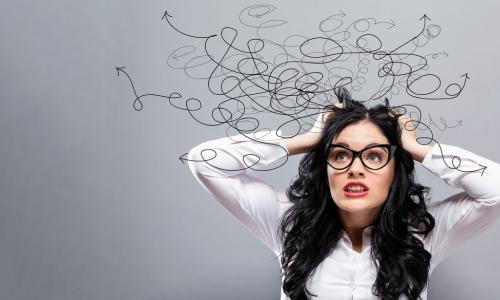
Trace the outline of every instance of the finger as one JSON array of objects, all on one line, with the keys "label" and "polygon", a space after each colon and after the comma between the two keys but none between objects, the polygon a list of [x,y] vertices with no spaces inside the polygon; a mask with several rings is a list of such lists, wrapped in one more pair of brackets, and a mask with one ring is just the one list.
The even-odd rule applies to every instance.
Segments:
[{"label": "finger", "polygon": [[415,124],[412,119],[408,116],[407,115],[403,115],[399,117],[398,121],[400,125],[401,126],[405,129],[410,131],[415,130],[417,126]]},{"label": "finger", "polygon": [[395,117],[399,117],[405,115],[406,111],[404,108],[400,107],[393,107],[389,109],[390,114]]}]

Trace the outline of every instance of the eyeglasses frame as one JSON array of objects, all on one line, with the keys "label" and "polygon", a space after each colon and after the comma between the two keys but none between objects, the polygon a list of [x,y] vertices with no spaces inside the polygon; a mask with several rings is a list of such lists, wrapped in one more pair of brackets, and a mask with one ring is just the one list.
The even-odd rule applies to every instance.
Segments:
[{"label": "eyeglasses frame", "polygon": [[[328,153],[332,147],[340,147],[345,149],[351,151],[353,155],[350,163],[345,167],[339,169],[332,166],[329,162],[327,156],[327,164],[331,167],[336,170],[344,170],[348,168],[353,164],[354,160],[358,157],[363,165],[368,169],[373,170],[379,170],[385,167],[391,160],[394,156],[395,150],[396,152],[397,147],[396,145],[388,144],[375,144],[358,151],[353,150],[345,146],[338,144],[330,144],[328,149]],[[376,147],[380,147],[383,146],[388,149],[389,155],[389,157],[387,161],[384,165],[379,168],[374,169],[367,166],[361,157],[362,152],[369,149]]]}]

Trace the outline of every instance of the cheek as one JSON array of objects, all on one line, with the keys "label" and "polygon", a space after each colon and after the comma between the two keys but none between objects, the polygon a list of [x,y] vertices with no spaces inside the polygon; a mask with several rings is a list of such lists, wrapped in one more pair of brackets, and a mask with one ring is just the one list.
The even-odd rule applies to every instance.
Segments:
[{"label": "cheek", "polygon": [[382,174],[380,175],[383,175],[376,178],[377,182],[374,185],[378,187],[379,193],[378,193],[380,197],[387,198],[390,189],[394,179],[394,171],[390,168],[389,171]]},{"label": "cheek", "polygon": [[345,182],[343,183],[341,179],[341,174],[329,170],[327,174],[328,185],[332,196],[334,199],[339,196],[340,193],[342,193],[342,187]]},{"label": "cheek", "polygon": [[334,187],[337,181],[336,176],[336,174],[329,168],[327,172],[327,178],[328,184],[330,188]]}]

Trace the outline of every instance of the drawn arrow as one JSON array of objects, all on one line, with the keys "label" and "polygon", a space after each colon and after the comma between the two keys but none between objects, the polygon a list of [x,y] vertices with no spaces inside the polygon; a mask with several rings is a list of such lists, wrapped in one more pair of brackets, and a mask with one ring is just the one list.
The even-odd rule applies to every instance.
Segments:
[{"label": "drawn arrow", "polygon": [[393,19],[391,17],[390,22],[384,21],[380,21],[379,23],[376,19],[372,18],[374,21],[375,25],[380,24],[390,24],[390,26],[385,29],[390,29],[396,26],[396,25]]},{"label": "drawn arrow", "polygon": [[[124,70],[125,68],[125,66],[121,67],[116,67],[117,72],[117,76],[121,75],[120,74],[120,72],[124,73],[127,77],[131,85],[133,92],[135,96],[135,99],[133,103],[133,107],[138,111],[142,110],[143,106],[141,101],[140,100],[141,97],[145,95],[138,96],[135,87],[131,78],[128,73]],[[136,107],[136,105],[137,104],[140,106]]]},{"label": "drawn arrow", "polygon": [[173,16],[169,14],[168,15],[168,11],[165,11],[162,17],[162,21],[163,19],[167,19],[167,17],[171,17],[172,19]]},{"label": "drawn arrow", "polygon": [[[447,86],[445,90],[445,92],[449,88],[453,86],[458,86],[459,90],[461,91],[457,92],[459,93],[453,94],[449,97],[438,97],[434,98],[428,97],[424,97],[414,94],[410,89],[408,85],[406,87],[407,94],[415,98],[429,100],[448,100],[456,98],[463,90],[465,87],[467,80],[467,79],[471,79],[467,73],[464,74],[459,77],[464,77],[464,81],[463,81],[462,85],[461,85],[457,83],[453,83]],[[408,80],[409,78],[411,76],[408,76]]]},{"label": "drawn arrow", "polygon": [[179,157],[179,160],[183,163],[181,164],[185,164],[185,161],[189,160],[188,159],[184,157],[189,154],[187,153],[185,153],[183,154]]},{"label": "drawn arrow", "polygon": [[478,169],[481,170],[482,169],[481,174],[482,177],[484,173],[484,171],[488,168],[486,166],[479,164],[479,165],[483,168]]},{"label": "drawn arrow", "polygon": [[216,36],[218,36],[214,34],[209,36],[197,36],[185,33],[176,28],[170,21],[170,18],[173,18],[173,16],[169,14],[167,10],[166,10],[162,16],[161,20],[166,20],[169,25],[176,31],[183,35],[194,38],[196,38],[206,39]]},{"label": "drawn arrow", "polygon": [[387,53],[383,56],[378,59],[381,59],[388,55],[392,54],[392,53],[408,44],[420,36],[424,31],[426,27],[426,23],[431,20],[425,13],[420,19],[420,20],[424,19],[423,23],[424,23],[421,31],[415,36],[411,39],[404,43],[399,46],[391,51]]}]

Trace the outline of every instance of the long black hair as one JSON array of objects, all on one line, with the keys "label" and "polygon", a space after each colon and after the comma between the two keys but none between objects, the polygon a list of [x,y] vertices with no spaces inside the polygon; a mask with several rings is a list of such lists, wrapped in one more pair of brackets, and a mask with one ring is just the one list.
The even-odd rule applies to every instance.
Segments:
[{"label": "long black hair", "polygon": [[292,300],[306,300],[311,294],[306,283],[316,268],[334,249],[342,234],[342,227],[337,206],[333,200],[327,182],[327,154],[331,141],[342,129],[351,124],[366,120],[370,121],[379,127],[392,145],[396,145],[397,149],[394,155],[395,163],[395,175],[386,201],[373,225],[372,238],[371,257],[377,269],[377,277],[372,288],[372,293],[382,299],[397,299],[404,294],[410,299],[419,299],[428,282],[431,255],[424,247],[423,242],[413,234],[427,235],[434,229],[434,217],[427,211],[425,200],[429,193],[429,188],[416,183],[414,177],[414,162],[411,156],[401,145],[401,131],[398,124],[397,116],[392,113],[387,99],[381,104],[368,108],[360,102],[352,100],[348,91],[344,87],[334,91],[344,108],[330,107],[333,111],[326,123],[318,144],[301,159],[297,176],[287,190],[287,195],[293,204],[284,214],[278,231],[282,246],[281,261],[284,293]]}]

